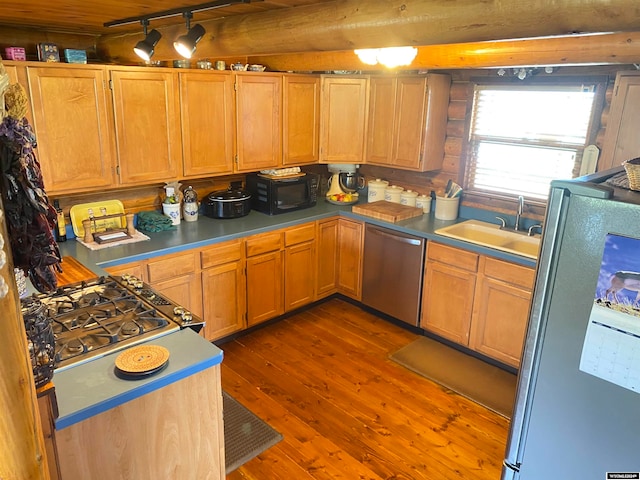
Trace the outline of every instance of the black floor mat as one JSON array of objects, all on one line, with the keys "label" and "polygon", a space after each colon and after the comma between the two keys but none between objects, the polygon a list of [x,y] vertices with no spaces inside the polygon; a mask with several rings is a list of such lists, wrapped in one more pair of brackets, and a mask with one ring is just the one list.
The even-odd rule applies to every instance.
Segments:
[{"label": "black floor mat", "polygon": [[223,408],[225,455],[225,469],[228,474],[267,449],[282,440],[283,436],[225,392],[223,390]]},{"label": "black floor mat", "polygon": [[392,360],[419,374],[508,418],[511,418],[516,388],[516,376],[499,368],[426,337],[422,337],[389,356]]}]

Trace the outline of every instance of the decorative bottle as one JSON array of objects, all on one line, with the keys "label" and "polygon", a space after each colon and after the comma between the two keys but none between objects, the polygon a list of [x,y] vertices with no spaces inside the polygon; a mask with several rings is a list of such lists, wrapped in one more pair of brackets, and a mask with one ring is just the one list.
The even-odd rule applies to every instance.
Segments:
[{"label": "decorative bottle", "polygon": [[66,231],[66,226],[65,219],[63,211],[60,206],[58,200],[54,200],[54,207],[56,211],[57,218],[56,225],[56,242],[64,242],[67,240]]}]

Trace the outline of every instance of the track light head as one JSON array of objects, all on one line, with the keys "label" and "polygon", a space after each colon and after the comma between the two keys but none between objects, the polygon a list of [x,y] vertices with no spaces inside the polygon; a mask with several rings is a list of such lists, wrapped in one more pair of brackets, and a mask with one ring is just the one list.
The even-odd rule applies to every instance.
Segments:
[{"label": "track light head", "polygon": [[201,39],[205,32],[205,29],[199,23],[190,28],[190,21],[192,17],[192,12],[185,12],[183,15],[186,20],[187,34],[178,37],[174,42],[174,48],[181,56],[188,59],[191,58],[196,49],[196,45]]},{"label": "track light head", "polygon": [[146,24],[145,26],[145,39],[138,42],[134,48],[134,52],[141,58],[146,61],[150,60],[154,53],[154,48],[161,38],[162,34],[158,31],[154,29],[146,35]]}]

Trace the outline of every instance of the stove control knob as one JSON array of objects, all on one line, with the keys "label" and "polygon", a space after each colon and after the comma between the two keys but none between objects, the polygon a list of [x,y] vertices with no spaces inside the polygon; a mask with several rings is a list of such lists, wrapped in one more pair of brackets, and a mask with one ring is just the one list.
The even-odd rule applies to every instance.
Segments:
[{"label": "stove control knob", "polygon": [[185,312],[184,308],[179,306],[177,306],[173,308],[174,315],[178,316],[182,316]]},{"label": "stove control knob", "polygon": [[137,280],[134,285],[134,289],[137,290],[142,290],[143,286],[143,282],[138,280]]},{"label": "stove control knob", "polygon": [[193,318],[192,314],[190,312],[186,311],[180,316],[182,317],[182,321],[184,324],[188,324],[192,322]]}]

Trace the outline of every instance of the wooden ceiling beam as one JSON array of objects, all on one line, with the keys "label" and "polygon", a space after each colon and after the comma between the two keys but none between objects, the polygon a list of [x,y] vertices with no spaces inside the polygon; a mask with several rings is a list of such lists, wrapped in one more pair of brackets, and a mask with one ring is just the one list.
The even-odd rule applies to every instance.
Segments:
[{"label": "wooden ceiling beam", "polygon": [[[578,33],[640,31],[640,3],[634,0],[496,0],[481,2],[474,0],[426,0],[373,2],[369,0],[339,0],[330,2],[198,22],[197,13],[191,23],[200,23],[206,28],[206,34],[197,46],[197,58],[216,58],[296,53],[345,51],[360,48],[409,45],[422,46],[568,35]],[[133,45],[143,37],[139,34],[116,34],[102,36],[97,47],[105,58],[119,63],[138,62],[132,51]],[[184,24],[159,28],[164,37],[157,46],[154,59],[167,60],[178,58],[172,46],[173,39],[184,33]]]},{"label": "wooden ceiling beam", "polygon": [[[418,47],[418,53],[411,65],[399,68],[397,70],[436,69],[491,68],[525,66],[561,66],[595,64],[603,65],[612,64],[640,64],[640,32],[614,34],[586,35],[569,37],[455,44]],[[248,62],[266,65],[270,70],[281,71],[380,70],[385,71],[386,67],[364,65],[351,50],[338,52],[314,52],[302,54],[294,54],[259,56],[249,57]]]}]

